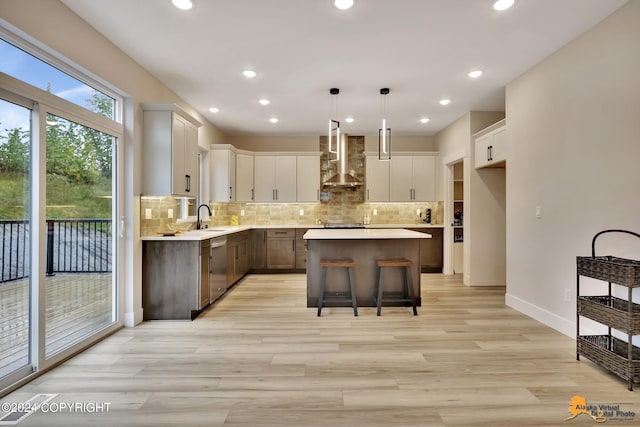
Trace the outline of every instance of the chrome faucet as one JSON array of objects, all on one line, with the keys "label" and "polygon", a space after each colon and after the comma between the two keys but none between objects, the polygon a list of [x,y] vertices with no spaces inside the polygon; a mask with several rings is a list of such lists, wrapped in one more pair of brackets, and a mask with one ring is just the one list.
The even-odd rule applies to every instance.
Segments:
[{"label": "chrome faucet", "polygon": [[202,204],[198,207],[197,212],[196,230],[200,230],[202,227],[200,216],[200,208],[204,206],[205,207],[207,208],[209,216],[213,215],[212,214],[212,213],[208,204]]}]

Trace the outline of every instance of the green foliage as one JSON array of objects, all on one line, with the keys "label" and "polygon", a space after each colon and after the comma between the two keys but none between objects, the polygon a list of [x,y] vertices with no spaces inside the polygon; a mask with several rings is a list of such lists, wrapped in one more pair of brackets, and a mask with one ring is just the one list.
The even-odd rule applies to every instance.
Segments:
[{"label": "green foliage", "polygon": [[28,132],[18,129],[6,130],[7,135],[0,134],[0,173],[21,172],[28,170],[29,158],[29,136]]},{"label": "green foliage", "polygon": [[[111,218],[112,170],[113,138],[101,132],[55,116],[47,115],[46,138],[46,154],[47,218]],[[30,165],[29,158],[31,140],[29,131],[18,129],[6,129],[0,132],[0,219],[23,219],[28,217],[28,208]],[[87,100],[88,108],[108,117],[112,117],[113,100],[95,91],[92,98]]]}]

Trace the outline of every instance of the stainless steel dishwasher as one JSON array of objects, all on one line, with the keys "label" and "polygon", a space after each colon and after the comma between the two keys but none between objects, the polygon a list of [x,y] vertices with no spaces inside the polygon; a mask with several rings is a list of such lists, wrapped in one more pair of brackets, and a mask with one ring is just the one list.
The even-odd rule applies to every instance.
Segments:
[{"label": "stainless steel dishwasher", "polygon": [[211,238],[210,253],[210,278],[209,282],[210,288],[210,302],[212,302],[219,298],[226,290],[227,272],[227,241],[226,237]]}]

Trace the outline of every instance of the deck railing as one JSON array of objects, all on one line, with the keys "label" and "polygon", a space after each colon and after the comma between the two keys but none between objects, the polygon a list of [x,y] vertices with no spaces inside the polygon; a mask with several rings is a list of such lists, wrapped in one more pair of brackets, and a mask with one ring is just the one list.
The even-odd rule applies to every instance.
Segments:
[{"label": "deck railing", "polygon": [[[73,273],[98,273],[111,272],[112,246],[112,221],[107,219],[70,219],[58,220],[51,219],[46,221],[47,229],[47,246],[46,275],[52,275],[58,272]],[[29,220],[0,220],[0,254],[2,258],[0,265],[0,283],[27,278],[30,272],[30,244],[29,239],[30,233]]]}]

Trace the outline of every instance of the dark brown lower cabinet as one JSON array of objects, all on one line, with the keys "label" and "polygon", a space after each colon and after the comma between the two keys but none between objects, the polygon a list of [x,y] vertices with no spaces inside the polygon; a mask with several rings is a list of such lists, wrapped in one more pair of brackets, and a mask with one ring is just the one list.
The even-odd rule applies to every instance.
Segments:
[{"label": "dark brown lower cabinet", "polygon": [[306,269],[307,254],[305,240],[302,238],[308,229],[299,228],[295,230],[296,237],[295,244],[295,269]]},{"label": "dark brown lower cabinet", "polygon": [[249,269],[249,232],[247,231],[240,232],[228,235],[227,240],[227,287],[229,287],[245,275]]},{"label": "dark brown lower cabinet", "polygon": [[250,232],[250,268],[253,270],[261,270],[267,268],[267,229],[252,229]]},{"label": "dark brown lower cabinet", "polygon": [[267,229],[267,269],[295,269],[295,229]]},{"label": "dark brown lower cabinet", "polygon": [[420,239],[420,249],[421,271],[424,273],[442,273],[443,265],[443,228],[417,228],[411,230],[433,235],[431,239]]}]

